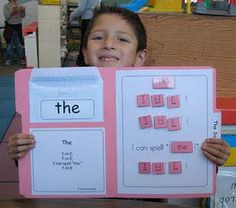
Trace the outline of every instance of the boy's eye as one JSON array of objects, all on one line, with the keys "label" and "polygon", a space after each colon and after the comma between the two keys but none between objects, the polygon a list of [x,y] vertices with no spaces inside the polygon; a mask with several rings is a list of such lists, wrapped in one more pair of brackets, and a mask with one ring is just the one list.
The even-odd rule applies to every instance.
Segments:
[{"label": "boy's eye", "polygon": [[103,38],[103,36],[95,36],[90,39],[94,40],[102,40]]},{"label": "boy's eye", "polygon": [[129,39],[124,37],[122,37],[118,38],[119,41],[124,42],[130,42],[130,40]]}]

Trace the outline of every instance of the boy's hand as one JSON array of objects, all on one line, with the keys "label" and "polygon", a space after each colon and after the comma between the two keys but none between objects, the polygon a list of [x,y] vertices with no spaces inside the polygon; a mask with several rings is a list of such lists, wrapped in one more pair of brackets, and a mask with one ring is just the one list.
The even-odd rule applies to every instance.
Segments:
[{"label": "boy's hand", "polygon": [[24,12],[25,11],[25,7],[21,6],[19,6],[19,10],[22,12]]},{"label": "boy's hand", "polygon": [[28,134],[18,133],[8,138],[8,153],[11,159],[13,160],[17,160],[21,158],[26,155],[29,151],[30,150],[35,147],[35,141],[33,135]]},{"label": "boy's hand", "polygon": [[230,147],[227,143],[227,142],[222,139],[207,138],[202,145],[202,151],[203,153],[206,157],[217,165],[219,165],[219,166],[224,164],[230,155]]}]

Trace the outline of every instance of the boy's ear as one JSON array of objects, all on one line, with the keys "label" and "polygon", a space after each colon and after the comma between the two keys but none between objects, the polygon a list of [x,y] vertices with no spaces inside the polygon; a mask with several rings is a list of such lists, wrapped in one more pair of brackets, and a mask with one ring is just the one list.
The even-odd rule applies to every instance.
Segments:
[{"label": "boy's ear", "polygon": [[134,67],[138,67],[143,66],[146,60],[147,60],[147,56],[148,54],[147,49],[144,49],[142,50],[138,52],[137,51],[136,61],[134,65]]},{"label": "boy's ear", "polygon": [[87,52],[88,51],[84,48],[82,48],[82,50],[84,57],[84,62],[88,65]]}]

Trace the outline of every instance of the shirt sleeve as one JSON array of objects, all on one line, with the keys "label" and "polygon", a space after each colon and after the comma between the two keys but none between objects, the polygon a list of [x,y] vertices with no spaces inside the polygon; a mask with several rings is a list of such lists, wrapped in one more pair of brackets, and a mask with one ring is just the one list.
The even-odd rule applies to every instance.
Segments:
[{"label": "shirt sleeve", "polygon": [[75,11],[73,11],[70,15],[70,22],[75,18],[81,16],[85,10],[86,8],[86,6],[87,0],[79,0],[78,5]]}]

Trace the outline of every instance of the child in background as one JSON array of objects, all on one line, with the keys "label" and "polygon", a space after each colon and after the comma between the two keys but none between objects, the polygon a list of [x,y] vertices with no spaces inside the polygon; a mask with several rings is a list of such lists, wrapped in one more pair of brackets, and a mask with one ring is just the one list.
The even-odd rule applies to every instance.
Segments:
[{"label": "child in background", "polygon": [[79,0],[78,2],[78,6],[75,11],[73,11],[70,15],[70,23],[72,23],[73,19],[75,19],[77,17],[81,17],[82,21],[81,22],[81,37],[79,53],[78,57],[76,62],[77,66],[86,66],[86,63],[84,62],[84,58],[82,50],[82,46],[84,38],[89,22],[93,15],[93,12],[94,8],[99,6],[100,4],[100,0]]},{"label": "child in background", "polygon": [[6,21],[5,22],[4,37],[7,43],[7,47],[6,49],[7,55],[7,59],[5,63],[6,65],[10,65],[13,63],[14,51],[14,47],[16,48],[17,52],[17,63],[23,65],[25,64],[24,57],[24,50],[22,32],[22,23],[23,19],[25,16],[25,7],[21,6],[17,3],[17,0],[9,0],[9,3],[5,4],[3,8],[4,16]]},{"label": "child in background", "polygon": [[[95,9],[93,18],[91,20],[84,38],[83,49],[86,64],[99,67],[138,67],[143,66],[147,56],[147,41],[145,29],[138,15],[128,10],[116,7],[112,7],[101,5],[100,8]],[[229,156],[230,154],[230,146],[222,139],[207,138],[202,145],[202,152],[207,158],[217,165],[223,165]],[[11,159],[16,160],[20,159],[32,149],[35,145],[35,140],[33,136],[34,135],[19,133],[12,136],[8,139],[8,151]]]}]

